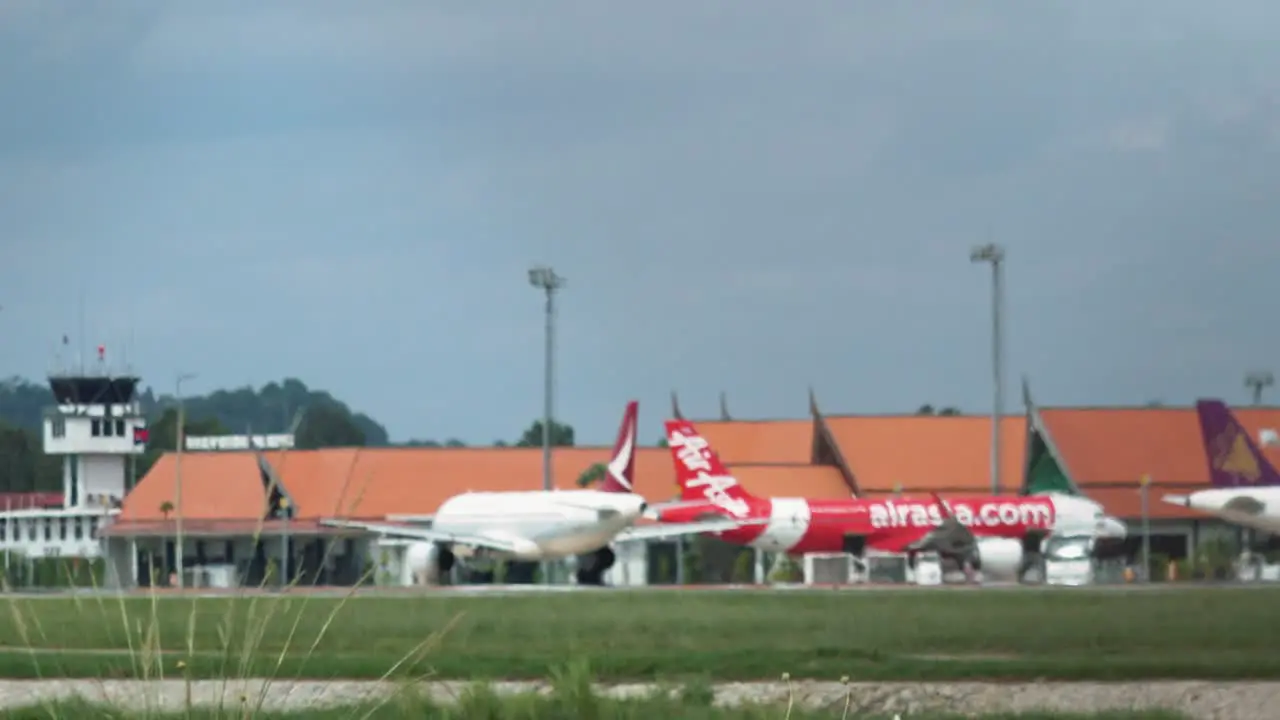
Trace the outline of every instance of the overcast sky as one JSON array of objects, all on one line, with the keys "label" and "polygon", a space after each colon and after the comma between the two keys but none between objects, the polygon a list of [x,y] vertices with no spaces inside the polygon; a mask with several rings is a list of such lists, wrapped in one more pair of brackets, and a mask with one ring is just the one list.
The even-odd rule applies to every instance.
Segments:
[{"label": "overcast sky", "polygon": [[83,344],[129,359],[147,383],[167,392],[179,371],[199,372],[193,392],[297,376],[385,422],[394,438],[512,439],[542,408],[543,303],[525,276],[531,263],[550,263],[570,282],[560,298],[557,409],[587,443],[610,440],[625,400],[639,397],[645,436],[657,437],[674,388],[689,416],[714,416],[720,390],[738,417],[802,417],[811,384],[827,413],[910,411],[923,402],[990,411],[990,269],[969,263],[970,246],[995,240],[1007,247],[1007,409],[1018,408],[1017,376],[1027,372],[1041,404],[1187,403],[1206,394],[1243,402],[1246,369],[1280,367],[1275,311],[1280,262],[1280,4],[1273,0],[1110,2],[698,2],[327,0],[78,3],[67,0],[6,0],[0,7],[0,375],[43,376],[64,332]]}]

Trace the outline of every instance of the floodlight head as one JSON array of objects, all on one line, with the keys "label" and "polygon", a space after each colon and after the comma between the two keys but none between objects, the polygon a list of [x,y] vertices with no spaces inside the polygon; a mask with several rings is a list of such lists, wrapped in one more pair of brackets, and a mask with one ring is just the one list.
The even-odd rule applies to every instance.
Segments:
[{"label": "floodlight head", "polygon": [[552,291],[563,287],[565,283],[565,278],[557,275],[552,268],[544,266],[537,266],[528,271],[529,282],[534,287],[548,291]]},{"label": "floodlight head", "polygon": [[1000,263],[1004,258],[1004,251],[1002,247],[993,243],[980,246],[975,246],[971,251],[970,256],[971,262],[977,263],[981,262]]},{"label": "floodlight head", "polygon": [[1245,379],[1246,386],[1255,387],[1268,387],[1274,385],[1275,379],[1271,371],[1251,371],[1246,374]]}]

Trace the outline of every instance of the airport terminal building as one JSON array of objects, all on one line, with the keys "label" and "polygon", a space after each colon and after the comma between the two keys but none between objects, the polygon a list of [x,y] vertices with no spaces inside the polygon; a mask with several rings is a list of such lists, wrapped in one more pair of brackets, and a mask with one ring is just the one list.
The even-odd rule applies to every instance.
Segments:
[{"label": "airport terminal building", "polygon": [[[401,560],[404,543],[322,526],[326,517],[378,521],[416,518],[426,522],[447,497],[469,490],[541,490],[541,450],[520,448],[346,448],[294,450],[290,436],[189,438],[183,452],[168,453],[130,488],[127,460],[145,437],[145,424],[117,378],[98,378],[96,387],[114,388],[117,396],[79,397],[52,410],[46,422],[46,451],[68,455],[67,498],[77,498],[75,507],[7,513],[0,538],[5,549],[35,554],[105,555],[110,583],[126,587],[175,582],[180,571],[184,585],[228,586],[288,582],[342,586],[364,581],[394,585],[409,582]],[[1001,493],[1055,490],[1088,496],[1128,523],[1130,552],[1136,556],[1144,528],[1150,531],[1150,552],[1163,558],[1186,558],[1209,546],[1239,547],[1242,531],[1217,519],[1161,502],[1160,496],[1208,487],[1209,471],[1193,407],[1038,407],[1026,392],[1023,412],[1002,418]],[[781,420],[744,420],[731,417],[723,405],[719,417],[695,421],[740,482],[754,495],[835,499],[991,492],[989,416],[825,414],[811,396],[806,417]],[[617,549],[617,561],[606,578],[612,585],[679,581],[764,582],[773,558],[699,538],[675,542],[632,543]],[[636,490],[654,503],[671,497],[676,486],[669,450],[649,446],[636,452]],[[556,448],[552,464],[556,488],[575,488],[589,468],[608,459],[610,447]],[[1276,463],[1280,408],[1239,408],[1235,414]],[[93,522],[85,550],[61,540],[56,528],[64,516]],[[507,568],[506,581],[528,580],[528,568]],[[808,575],[819,574],[820,563],[810,563]],[[693,561],[689,545],[702,543]],[[682,415],[674,397],[671,413]]]}]

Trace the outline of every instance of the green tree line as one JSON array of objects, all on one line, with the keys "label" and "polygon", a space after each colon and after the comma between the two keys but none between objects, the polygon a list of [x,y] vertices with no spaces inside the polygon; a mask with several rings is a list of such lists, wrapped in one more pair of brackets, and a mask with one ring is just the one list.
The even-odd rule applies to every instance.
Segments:
[{"label": "green tree line", "polygon": [[[294,432],[296,444],[301,448],[389,445],[388,435],[384,426],[363,413],[355,412],[328,392],[311,389],[298,379],[290,378],[255,388],[217,391],[183,398],[186,435],[212,435]],[[48,387],[16,377],[0,383],[0,492],[58,492],[62,490],[61,457],[44,455],[42,440],[43,411],[56,403]],[[139,390],[137,398],[147,419],[150,432],[146,450],[136,463],[137,477],[142,477],[162,454],[176,447],[178,401],[171,395],[158,395],[150,387]]]},{"label": "green tree line", "polygon": [[[310,389],[298,379],[290,378],[255,388],[247,387],[185,397],[182,402],[186,436],[293,432],[297,448],[391,446],[385,427],[367,415],[354,411],[326,391]],[[44,409],[56,404],[48,386],[13,377],[0,383],[0,492],[60,492],[62,488],[62,458],[43,453],[42,428]],[[151,387],[139,390],[137,398],[147,419],[150,432],[146,448],[136,464],[136,476],[141,479],[163,453],[174,450],[177,440],[177,401],[172,395],[157,395]],[[534,420],[514,442],[494,441],[493,446],[538,447],[542,446],[542,420]],[[572,425],[554,422],[550,431],[553,446],[573,446],[576,438]],[[465,447],[465,443],[455,437],[442,441],[415,439],[402,445],[421,447]]]}]

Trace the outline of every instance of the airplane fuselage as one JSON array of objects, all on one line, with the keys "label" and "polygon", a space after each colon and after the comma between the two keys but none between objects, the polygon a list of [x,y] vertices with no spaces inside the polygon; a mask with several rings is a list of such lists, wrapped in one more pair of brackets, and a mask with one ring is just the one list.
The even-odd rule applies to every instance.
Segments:
[{"label": "airplane fuselage", "polygon": [[1186,496],[1181,503],[1190,508],[1214,515],[1232,523],[1268,533],[1280,533],[1280,486],[1264,486],[1260,487],[1216,488],[1194,492]]},{"label": "airplane fuselage", "polygon": [[[644,499],[637,495],[586,490],[465,493],[451,497],[442,504],[434,516],[432,529],[439,532],[498,537],[511,542],[517,549],[513,552],[485,551],[489,557],[530,561],[554,559],[594,552],[608,545],[617,534],[639,518],[645,507]],[[460,555],[468,554],[466,548],[456,548]]]},{"label": "airplane fuselage", "polygon": [[[682,521],[718,512],[737,517],[768,518],[767,524],[741,527],[718,534],[723,540],[768,551],[792,554],[845,552],[848,536],[861,536],[868,550],[898,554],[912,548],[943,524],[946,513],[932,498],[889,498],[837,500],[775,497],[740,499],[727,503],[710,499],[703,505],[690,505],[662,514],[663,521]],[[1030,533],[1088,534],[1103,537],[1125,535],[1124,525],[1104,515],[1098,504],[1083,498],[1059,495],[1032,496],[952,496],[944,499],[954,518],[974,534],[985,571],[999,575],[1015,573],[1023,557],[1021,540]]]}]

